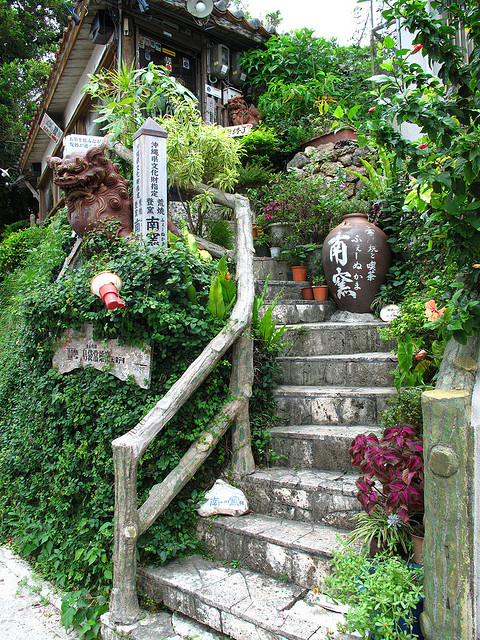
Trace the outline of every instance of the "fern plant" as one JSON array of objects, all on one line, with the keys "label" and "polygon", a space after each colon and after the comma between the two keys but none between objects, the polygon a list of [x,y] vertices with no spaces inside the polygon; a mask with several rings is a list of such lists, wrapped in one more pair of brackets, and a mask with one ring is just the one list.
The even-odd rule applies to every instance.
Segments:
[{"label": "fern plant", "polygon": [[355,170],[347,169],[345,171],[355,176],[364,182],[369,197],[374,200],[379,199],[384,199],[387,194],[387,190],[393,187],[397,179],[394,161],[395,154],[386,152],[385,150],[380,148],[378,152],[380,166],[376,169],[370,162],[360,157],[360,159],[364,167],[367,172],[366,176]]}]

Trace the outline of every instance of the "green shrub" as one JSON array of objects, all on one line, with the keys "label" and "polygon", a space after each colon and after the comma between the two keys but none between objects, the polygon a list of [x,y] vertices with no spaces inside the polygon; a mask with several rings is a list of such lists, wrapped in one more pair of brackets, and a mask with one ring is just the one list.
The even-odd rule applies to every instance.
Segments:
[{"label": "green shrub", "polygon": [[30,219],[23,219],[4,226],[3,230],[0,236],[0,239],[3,241],[6,237],[15,232],[28,228],[30,225]]},{"label": "green shrub", "polygon": [[245,168],[248,164],[254,164],[271,169],[282,159],[281,141],[273,129],[262,126],[258,126],[241,139],[241,144],[246,153],[243,159],[242,163]]},{"label": "green shrub", "polygon": [[423,420],[421,398],[422,393],[432,387],[421,386],[423,387],[412,387],[403,389],[399,395],[393,398],[388,401],[389,409],[382,412],[382,424],[387,427],[393,427],[399,424],[411,424],[415,429],[417,435],[421,440],[423,436]]},{"label": "green shrub", "polygon": [[206,225],[208,232],[208,236],[210,241],[219,245],[229,250],[233,248],[234,232],[228,221],[223,219],[214,219],[210,220],[207,220]]},{"label": "green shrub", "polygon": [[42,236],[40,229],[37,227],[30,227],[11,233],[0,243],[0,278],[4,277],[6,273],[11,273],[24,262],[29,251],[36,248],[39,244]]},{"label": "green shrub", "polygon": [[[0,385],[0,510],[3,536],[13,537],[22,553],[30,557],[47,577],[66,588],[107,589],[111,578],[113,494],[113,470],[111,441],[136,425],[143,416],[170,387],[221,326],[205,308],[214,265],[199,262],[180,242],[168,250],[123,241],[114,243],[110,251],[84,261],[83,265],[56,284],[42,277],[25,300],[23,330],[17,337],[16,358]],[[107,372],[84,368],[62,375],[52,368],[53,342],[68,327],[78,328],[85,322],[93,323],[95,340],[117,337],[127,344],[149,344],[153,347],[152,386],[147,391],[130,382],[119,381]],[[177,463],[190,444],[209,423],[228,394],[230,363],[224,358],[210,378],[169,424],[141,460],[138,477],[139,499],[144,501],[152,485],[160,481]],[[168,509],[139,541],[141,560],[154,556],[160,562],[197,549],[193,512],[202,482],[210,472],[208,466]],[[89,290],[90,279],[97,271],[107,268],[114,270],[123,280],[122,296],[128,306],[110,313]],[[186,264],[190,269],[200,304],[191,305],[186,294]],[[212,458],[225,456],[221,446]]]},{"label": "green shrub", "polygon": [[239,174],[237,186],[237,191],[268,184],[273,177],[273,172],[260,164],[247,163],[247,164],[239,169]]}]

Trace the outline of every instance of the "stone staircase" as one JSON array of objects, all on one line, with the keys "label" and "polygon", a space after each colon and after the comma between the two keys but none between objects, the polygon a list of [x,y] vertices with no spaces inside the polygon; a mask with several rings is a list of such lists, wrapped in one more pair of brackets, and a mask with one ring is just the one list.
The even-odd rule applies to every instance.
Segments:
[{"label": "stone staircase", "polygon": [[162,597],[165,606],[205,625],[198,637],[207,637],[214,630],[237,640],[321,640],[351,637],[337,633],[337,624],[342,618],[342,609],[311,593],[314,587],[322,587],[334,549],[352,526],[351,515],[360,509],[354,484],[358,474],[351,466],[347,447],[358,432],[376,431],[381,412],[394,392],[392,372],[395,358],[378,336],[377,322],[331,322],[335,308],[332,302],[300,301],[302,284],[286,281],[285,267],[272,259],[255,259],[258,294],[262,289],[267,273],[271,276],[266,298],[271,301],[282,292],[275,312],[280,320],[294,326],[285,334],[288,345],[280,358],[281,370],[276,397],[283,424],[273,429],[272,449],[279,457],[274,467],[259,470],[239,482],[247,495],[252,513],[237,519],[225,516],[200,520],[199,533],[210,549],[215,560],[193,557],[159,568],[140,569],[140,588],[152,596]]}]

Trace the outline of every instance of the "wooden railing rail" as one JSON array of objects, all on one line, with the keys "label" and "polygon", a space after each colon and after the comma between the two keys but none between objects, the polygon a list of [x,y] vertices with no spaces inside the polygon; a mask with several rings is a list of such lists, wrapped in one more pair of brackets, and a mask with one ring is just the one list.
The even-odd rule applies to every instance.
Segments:
[{"label": "wooden railing rail", "polygon": [[[213,192],[216,202],[234,209],[236,222],[236,263],[237,297],[229,322],[187,369],[182,376],[135,427],[112,443],[115,474],[115,505],[113,585],[110,603],[110,616],[112,621],[119,624],[129,624],[138,620],[141,614],[136,591],[136,545],[138,537],[149,528],[182,488],[193,476],[231,424],[235,423],[232,435],[234,454],[233,459],[234,473],[253,473],[254,465],[250,445],[250,431],[248,408],[253,382],[253,349],[250,330],[254,293],[253,264],[253,244],[251,228],[251,214],[248,199],[238,195],[228,195],[199,183],[195,189],[200,192],[207,189]],[[230,385],[231,397],[214,420],[185,454],[180,462],[161,483],[154,486],[144,504],[137,509],[137,470],[139,461],[146,449],[167,423],[188,400],[210,373],[227,350],[233,346],[232,372]],[[128,160],[128,150],[120,148],[118,144],[108,144]]]}]

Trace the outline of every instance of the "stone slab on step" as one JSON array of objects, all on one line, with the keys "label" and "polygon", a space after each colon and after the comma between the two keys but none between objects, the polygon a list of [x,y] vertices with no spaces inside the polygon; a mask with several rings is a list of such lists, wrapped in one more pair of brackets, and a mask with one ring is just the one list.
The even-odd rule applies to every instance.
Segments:
[{"label": "stone slab on step", "polygon": [[381,412],[388,408],[388,399],[396,396],[398,391],[393,387],[351,387],[329,386],[306,386],[282,385],[273,390],[277,405],[277,414],[281,417],[287,419],[288,424],[304,425],[313,424],[379,424],[381,417]]},{"label": "stone slab on step", "polygon": [[[111,619],[109,611],[101,616],[101,634],[102,640],[182,640],[182,637],[175,632],[172,625],[172,617],[170,613],[162,612],[153,615],[145,612],[141,619],[136,623],[125,625],[118,624]],[[204,640],[199,637],[198,640]]]},{"label": "stone slab on step", "polygon": [[236,640],[340,640],[349,640],[357,636],[338,634],[336,625],[344,619],[338,607],[331,605],[324,599],[313,602],[310,594],[296,585],[287,584],[244,568],[235,568],[194,556],[157,568],[140,568],[139,573],[140,582],[148,588],[148,592],[156,597],[161,596],[166,606],[200,622],[208,627]]},{"label": "stone slab on step", "polygon": [[359,433],[375,433],[379,435],[383,428],[373,426],[355,425],[290,425],[271,428],[272,440],[270,447],[275,454],[280,457],[274,462],[277,466],[293,468],[294,467],[320,469],[360,474],[358,468],[352,466],[350,455],[348,451],[352,441]]},{"label": "stone slab on step", "polygon": [[[269,281],[265,297],[265,301],[267,305],[273,301],[277,296],[282,300],[293,300],[298,301],[302,300],[301,289],[311,285],[307,282],[279,281]],[[263,290],[265,282],[263,281],[255,281],[255,295],[260,296]]]},{"label": "stone slab on step", "polygon": [[[278,320],[280,324],[293,325],[305,323],[322,323],[328,321],[336,308],[333,301],[297,300],[280,300],[276,305],[273,312],[273,316]],[[262,308],[266,310],[268,303]]]},{"label": "stone slab on step", "polygon": [[253,260],[253,264],[254,280],[265,281],[268,274],[270,282],[275,281],[288,281],[287,272],[287,266],[285,262],[277,260],[273,258],[254,257]]},{"label": "stone slab on step", "polygon": [[339,547],[337,536],[347,536],[347,530],[319,524],[293,521],[260,514],[250,514],[240,517],[221,516],[213,519],[200,519],[198,526],[199,534],[217,560],[237,563],[241,566],[309,588],[321,586],[328,572],[333,549]]},{"label": "stone slab on step", "polygon": [[301,327],[292,326],[290,330],[285,334],[283,340],[287,345],[282,355],[287,356],[302,356],[347,354],[380,352],[385,353],[394,348],[394,343],[381,340],[378,331],[378,327],[385,326],[385,323],[375,323],[353,324],[324,322],[322,323],[314,323]]},{"label": "stone slab on step", "polygon": [[281,356],[277,360],[281,367],[277,381],[286,385],[324,385],[361,386],[393,386],[394,378],[392,371],[398,361],[392,353],[375,353],[369,353],[314,356]]},{"label": "stone slab on step", "polygon": [[362,509],[356,497],[357,491],[355,484],[359,474],[348,474],[338,471],[328,471],[316,469],[287,469],[275,467],[267,469],[258,469],[252,474],[239,479],[240,485],[247,495],[249,506],[253,512],[299,521],[317,522],[338,527],[352,529],[355,524],[352,520],[352,515]]}]

